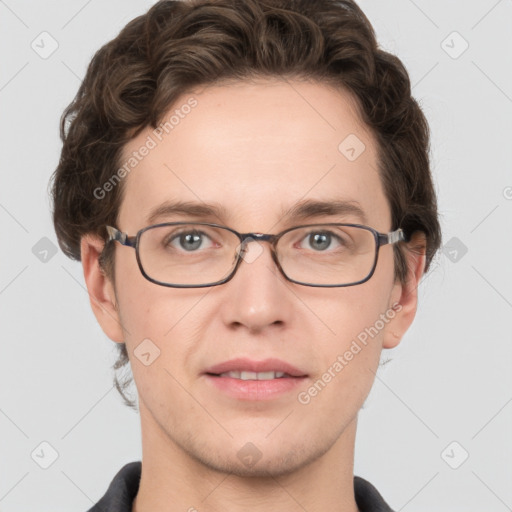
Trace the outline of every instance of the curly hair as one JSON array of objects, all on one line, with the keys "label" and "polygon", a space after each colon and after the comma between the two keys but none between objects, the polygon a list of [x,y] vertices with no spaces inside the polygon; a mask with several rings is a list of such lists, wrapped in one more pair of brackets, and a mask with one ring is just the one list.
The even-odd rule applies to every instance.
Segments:
[{"label": "curly hair", "polygon": [[[441,243],[436,197],[429,164],[429,127],[420,106],[412,96],[409,76],[401,61],[395,56],[379,48],[373,28],[365,15],[353,0],[160,0],[147,13],[129,22],[114,39],[103,46],[94,56],[76,96],[61,116],[60,131],[63,144],[59,164],[52,178],[53,222],[61,249],[70,258],[80,261],[80,240],[84,234],[94,234],[106,240],[105,225],[115,225],[123,194],[123,183],[113,188],[106,197],[97,197],[95,191],[116,173],[125,144],[147,127],[156,128],[177,98],[194,87],[255,78],[305,79],[348,90],[355,99],[361,118],[376,138],[380,178],[390,206],[393,228],[402,227],[408,236],[419,230],[425,235],[426,270]],[[394,246],[396,278],[404,282],[408,273],[402,243]],[[112,244],[106,244],[99,261],[107,276],[114,281]],[[120,382],[116,374],[114,382],[126,404],[135,408],[135,403],[124,394],[132,378]],[[119,343],[116,370],[128,364],[129,358],[125,343]]]}]

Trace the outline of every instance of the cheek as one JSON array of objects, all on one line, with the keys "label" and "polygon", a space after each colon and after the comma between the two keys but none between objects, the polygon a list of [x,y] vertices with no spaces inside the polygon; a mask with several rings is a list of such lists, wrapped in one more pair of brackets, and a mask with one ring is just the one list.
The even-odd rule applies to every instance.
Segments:
[{"label": "cheek", "polygon": [[[373,378],[372,370],[376,372],[382,348],[382,338],[387,327],[391,321],[389,298],[393,285],[393,280],[388,277],[391,265],[389,261],[382,261],[383,265],[375,273],[370,280],[363,284],[330,292],[322,298],[318,297],[314,310],[319,312],[320,319],[315,330],[317,334],[313,336],[318,344],[317,353],[322,353],[322,371],[342,376],[337,382],[346,381],[344,385],[351,381],[371,382]],[[328,380],[330,376],[326,375],[324,380]]]},{"label": "cheek", "polygon": [[328,344],[341,349],[355,339],[365,337],[361,335],[377,323],[378,331],[382,330],[380,318],[389,308],[389,299],[393,284],[393,280],[389,278],[387,268],[386,271],[376,271],[370,280],[362,284],[345,288],[341,288],[333,292],[329,292],[321,299],[316,307],[322,319],[330,332],[328,339],[333,340]]},{"label": "cheek", "polygon": [[[191,356],[194,352],[194,337],[196,332],[191,313],[191,301],[175,298],[171,299],[162,294],[157,285],[148,283],[158,290],[148,291],[141,287],[137,291],[137,295],[126,295],[121,311],[125,326],[128,332],[126,336],[126,345],[130,356],[131,368],[140,399],[152,410],[162,409],[161,417],[165,419],[170,412],[168,407],[169,403],[180,404],[180,410],[189,407],[190,399],[183,389],[191,389],[193,372],[189,371]],[[173,293],[173,289],[167,290],[162,287],[163,292]]]},{"label": "cheek", "polygon": [[306,412],[315,409],[322,411],[322,417],[329,416],[337,426],[343,424],[355,415],[370,392],[378,367],[382,346],[381,338],[383,331],[374,327],[385,310],[385,301],[382,297],[382,290],[370,282],[337,292],[337,299],[331,298],[318,305],[325,325],[320,324],[316,329],[315,341],[317,345],[316,354],[320,354],[317,374],[313,376],[308,387],[303,388],[298,396],[298,401]]},{"label": "cheek", "polygon": [[120,248],[125,252],[116,254],[116,287],[120,313],[127,338],[133,344],[147,337],[161,338],[162,334],[168,331],[172,324],[172,312],[174,308],[163,308],[164,302],[169,302],[169,298],[173,292],[173,289],[160,286],[149,281],[142,275],[136,260],[135,251],[128,252],[128,248]]},{"label": "cheek", "polygon": [[380,329],[375,330],[374,327],[383,311],[381,302],[373,297],[364,295],[364,301],[359,300],[353,295],[360,295],[359,292],[349,295],[352,300],[339,303],[336,309],[330,307],[328,320],[332,333],[327,337],[323,361],[324,370],[341,374],[348,378],[351,374],[355,378],[359,374],[377,366],[382,346],[381,339],[382,333]]},{"label": "cheek", "polygon": [[201,299],[205,291],[175,289],[154,284],[144,278],[137,267],[127,266],[125,274],[126,278],[119,282],[118,290],[120,318],[124,329],[126,346],[130,356],[133,374],[142,395],[144,387],[150,383],[153,390],[162,385],[165,387],[172,375],[184,382],[188,378],[184,370],[190,366],[190,358],[195,348],[195,340],[202,337],[201,320],[209,315]]},{"label": "cheek", "polygon": [[176,351],[187,351],[196,330],[195,326],[202,309],[200,304],[196,305],[199,299],[186,297],[186,292],[178,296],[174,290],[149,283],[152,288],[140,287],[136,290],[125,290],[125,294],[120,305],[120,311],[124,327],[126,331],[126,341],[133,349],[144,339],[150,339],[163,351],[167,346]]}]

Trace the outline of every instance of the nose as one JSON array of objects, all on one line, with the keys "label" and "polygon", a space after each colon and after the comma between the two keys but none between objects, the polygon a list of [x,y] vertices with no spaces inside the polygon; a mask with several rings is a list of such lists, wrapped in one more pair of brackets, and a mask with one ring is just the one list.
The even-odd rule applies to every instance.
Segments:
[{"label": "nose", "polygon": [[239,328],[243,326],[252,332],[259,332],[272,327],[282,327],[288,324],[292,316],[294,295],[289,288],[294,283],[289,283],[280,272],[272,256],[270,244],[251,239],[245,242],[243,256],[236,273],[230,281],[225,284],[225,291],[222,312],[224,322],[232,327]]}]

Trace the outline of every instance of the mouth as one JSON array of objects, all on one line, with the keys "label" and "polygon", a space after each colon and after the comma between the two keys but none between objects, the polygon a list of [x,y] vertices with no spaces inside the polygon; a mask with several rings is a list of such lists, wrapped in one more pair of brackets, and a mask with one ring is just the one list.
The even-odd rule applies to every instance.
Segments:
[{"label": "mouth", "polygon": [[203,374],[208,382],[215,390],[220,391],[223,395],[240,400],[258,401],[276,399],[294,390],[308,378],[307,373],[283,361],[275,359],[267,359],[263,361],[257,361],[245,359],[235,359],[208,368]]},{"label": "mouth", "polygon": [[209,373],[209,375],[219,377],[227,377],[241,380],[245,381],[252,380],[271,380],[285,378],[292,378],[294,377],[284,372],[276,371],[256,372],[250,371],[234,370],[217,374],[213,374]]}]

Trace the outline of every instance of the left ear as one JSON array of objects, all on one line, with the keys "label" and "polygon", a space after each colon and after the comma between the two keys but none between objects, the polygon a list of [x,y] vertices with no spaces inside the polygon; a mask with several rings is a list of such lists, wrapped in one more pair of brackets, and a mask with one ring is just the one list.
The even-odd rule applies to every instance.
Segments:
[{"label": "left ear", "polygon": [[426,256],[426,238],[424,233],[418,231],[413,233],[404,251],[404,255],[407,263],[407,275],[405,285],[397,281],[392,290],[389,307],[394,309],[395,315],[393,319],[386,327],[383,339],[383,347],[388,349],[396,347],[399,343],[407,330],[411,325],[416,313],[418,298],[418,287],[425,270]]}]

